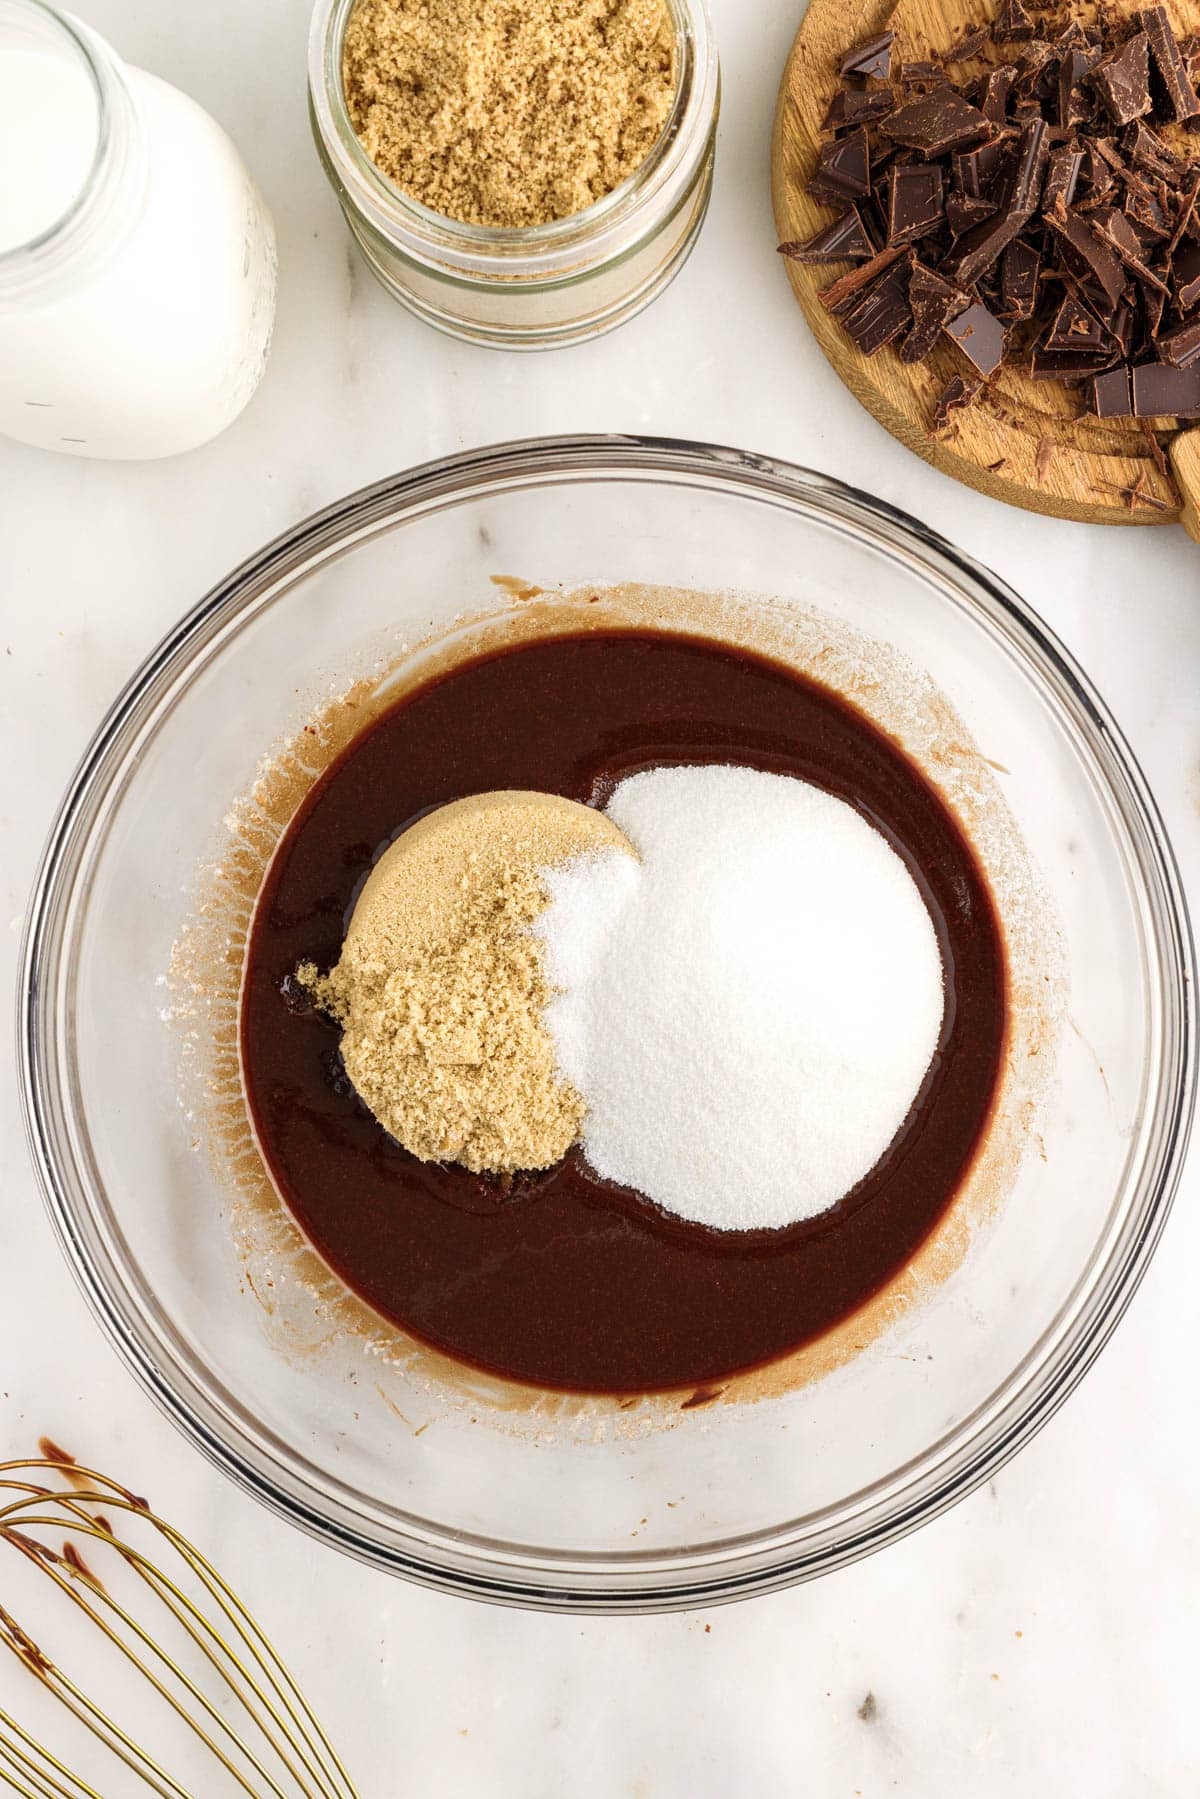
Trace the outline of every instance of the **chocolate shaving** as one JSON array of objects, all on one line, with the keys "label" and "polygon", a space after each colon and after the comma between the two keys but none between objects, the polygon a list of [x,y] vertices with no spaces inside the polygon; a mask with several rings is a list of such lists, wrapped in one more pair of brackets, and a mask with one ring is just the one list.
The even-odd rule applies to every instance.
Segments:
[{"label": "chocolate shaving", "polygon": [[943,66],[974,59],[989,44],[991,33],[987,26],[981,26],[969,32],[950,50],[942,55]]},{"label": "chocolate shaving", "polygon": [[932,429],[935,434],[945,429],[952,412],[970,405],[982,390],[984,383],[979,377],[968,380],[955,375],[947,384],[936,403],[932,421]]}]

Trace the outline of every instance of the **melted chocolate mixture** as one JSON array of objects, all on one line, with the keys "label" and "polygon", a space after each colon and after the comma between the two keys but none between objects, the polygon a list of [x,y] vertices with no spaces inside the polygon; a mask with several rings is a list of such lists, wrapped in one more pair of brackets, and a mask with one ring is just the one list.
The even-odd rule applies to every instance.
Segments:
[{"label": "melted chocolate mixture", "polygon": [[[954,818],[912,763],[849,704],[774,662],[696,638],[629,632],[599,632],[528,644],[465,664],[406,697],[362,734],[316,784],[287,832],[265,882],[252,933],[241,1026],[246,1088],[263,1151],[278,1188],[310,1240],[344,1281],[389,1320],[466,1362],[550,1388],[633,1392],[710,1382],[798,1347],[857,1309],[903,1267],[945,1212],[982,1136],[995,1091],[1005,1035],[1005,964],[995,911],[977,862]],[[357,1099],[341,1068],[336,1026],[298,1002],[289,978],[300,961],[336,962],[350,910],[371,864],[404,825],[436,805],[489,788],[537,788],[600,804],[624,775],[660,764],[733,762],[801,777],[850,802],[890,839],[914,873],[936,923],[946,968],[947,1002],[941,1046],[907,1122],[881,1162],[826,1214],[778,1231],[728,1234],[666,1216],[638,1195],[597,1180],[577,1154],[547,1173],[505,1183],[417,1161],[391,1140]]]}]

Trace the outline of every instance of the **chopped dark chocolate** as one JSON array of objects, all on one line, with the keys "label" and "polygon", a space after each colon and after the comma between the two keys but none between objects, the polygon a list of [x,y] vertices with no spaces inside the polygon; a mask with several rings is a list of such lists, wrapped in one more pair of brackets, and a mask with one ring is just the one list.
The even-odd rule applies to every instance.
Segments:
[{"label": "chopped dark chocolate", "polygon": [[1033,23],[1021,0],[1002,0],[992,34],[997,42],[1014,42],[1032,39],[1034,35]]},{"label": "chopped dark chocolate", "polygon": [[1090,410],[1099,418],[1127,418],[1133,415],[1129,370],[1123,365],[1092,377],[1090,388]]},{"label": "chopped dark chocolate", "polygon": [[943,218],[943,176],[941,166],[925,163],[897,164],[892,170],[889,185],[888,229],[887,241],[890,245],[911,243],[937,229]]},{"label": "chopped dark chocolate", "polygon": [[1070,144],[1062,144],[1050,152],[1041,203],[1043,212],[1051,210],[1060,200],[1064,206],[1069,206],[1074,198],[1084,157],[1083,151]]},{"label": "chopped dark chocolate", "polygon": [[946,324],[944,328],[946,332],[985,378],[993,375],[1003,360],[1006,334],[1003,324],[981,302],[976,302]]},{"label": "chopped dark chocolate", "polygon": [[1046,217],[1050,227],[1061,238],[1064,256],[1069,267],[1084,278],[1094,280],[1114,306],[1124,292],[1126,282],[1119,263],[1113,252],[1096,234],[1082,215],[1073,208],[1056,209]]},{"label": "chopped dark chocolate", "polygon": [[1013,163],[1002,199],[1004,206],[1013,212],[1026,216],[1036,208],[1040,199],[1049,154],[1048,129],[1044,121],[1039,118],[1030,120],[1022,125]]},{"label": "chopped dark chocolate", "polygon": [[1092,99],[1081,84],[1096,62],[1099,53],[1089,49],[1072,48],[1063,55],[1058,67],[1057,110],[1059,126],[1069,129],[1090,118],[1094,110]]},{"label": "chopped dark chocolate", "polygon": [[990,71],[984,78],[978,102],[981,110],[990,122],[1000,125],[1005,121],[1010,97],[1017,74],[1016,65],[1008,64]]},{"label": "chopped dark chocolate", "polygon": [[1200,304],[1200,244],[1195,244],[1176,252],[1172,266],[1176,301],[1182,310],[1189,311]]},{"label": "chopped dark chocolate", "polygon": [[955,240],[982,221],[990,217],[997,211],[996,203],[986,200],[969,198],[959,193],[953,192],[946,197],[944,208],[946,220]]},{"label": "chopped dark chocolate", "polygon": [[900,73],[901,83],[905,89],[941,85],[945,79],[941,65],[930,60],[903,62]]},{"label": "chopped dark chocolate", "polygon": [[1156,350],[1161,360],[1180,368],[1189,368],[1200,360],[1200,318],[1180,325],[1169,332],[1160,334],[1156,341]]},{"label": "chopped dark chocolate", "polygon": [[1009,244],[1003,253],[1001,264],[1002,297],[1005,311],[1013,320],[1022,321],[1032,317],[1035,309],[1038,282],[1041,266],[1041,255],[1037,248],[1018,238]]},{"label": "chopped dark chocolate", "polygon": [[1123,150],[1130,164],[1153,178],[1170,180],[1177,175],[1178,164],[1167,145],[1154,129],[1139,119],[1126,132],[1122,140]]},{"label": "chopped dark chocolate", "polygon": [[1200,115],[1200,101],[1182,57],[1165,8],[1160,5],[1140,12],[1140,22],[1148,38],[1151,57],[1165,93],[1171,117],[1181,124]]},{"label": "chopped dark chocolate", "polygon": [[871,192],[870,169],[870,153],[866,129],[859,129],[822,147],[816,172],[807,184],[806,191],[816,198],[837,203],[869,196]]},{"label": "chopped dark chocolate", "polygon": [[1131,372],[1134,415],[1140,418],[1161,417],[1200,417],[1200,363],[1184,369],[1159,362],[1136,365]]},{"label": "chopped dark chocolate", "polygon": [[852,207],[831,224],[806,241],[787,242],[779,246],[779,253],[796,262],[813,265],[848,261],[866,261],[875,254],[875,247],[868,234],[857,208]]},{"label": "chopped dark chocolate", "polygon": [[936,434],[945,428],[952,412],[969,406],[978,396],[984,385],[981,378],[966,379],[955,375],[948,383],[936,403],[932,421],[932,430]]},{"label": "chopped dark chocolate", "polygon": [[1144,31],[1128,39],[1125,44],[1102,58],[1092,71],[1091,80],[1109,115],[1118,126],[1124,126],[1151,110],[1151,97],[1149,75],[1149,41]]},{"label": "chopped dark chocolate", "polygon": [[976,58],[986,47],[990,41],[991,33],[988,27],[982,26],[967,33],[954,47],[943,54],[942,59],[943,65],[949,65]]},{"label": "chopped dark chocolate", "polygon": [[990,135],[991,127],[985,116],[952,87],[944,85],[907,103],[884,120],[881,130],[892,141],[939,156],[951,150],[980,142]]},{"label": "chopped dark chocolate", "polygon": [[892,111],[896,100],[889,88],[867,91],[843,90],[835,94],[822,123],[822,130],[838,132],[855,129],[878,120]]},{"label": "chopped dark chocolate", "polygon": [[1086,401],[1101,418],[1200,417],[1200,154],[1186,152],[1180,123],[1200,131],[1200,30],[1178,41],[1162,5],[1123,15],[1108,3],[1072,12],[1064,0],[1040,0],[1036,27],[1023,0],[1000,0],[993,28],[978,13],[936,60],[897,63],[897,48],[889,32],[853,46],[840,61],[844,85],[826,115],[826,140],[810,191],[834,204],[838,217],[805,242],[780,247],[797,262],[855,264],[819,296],[866,355],[891,342],[906,365],[936,356],[943,334],[969,357],[980,377],[951,386],[963,404],[1007,361],[1039,380],[1086,387]]},{"label": "chopped dark chocolate", "polygon": [[912,326],[899,351],[900,360],[908,365],[922,362],[932,353],[946,324],[969,306],[969,296],[918,261],[913,264],[909,280],[908,298],[913,320]]},{"label": "chopped dark chocolate", "polygon": [[843,319],[846,330],[862,353],[869,357],[906,330],[912,318],[908,297],[907,269],[901,261],[889,269],[866,290],[856,306]]},{"label": "chopped dark chocolate", "polygon": [[941,266],[949,277],[967,286],[975,284],[983,273],[996,262],[1004,250],[1024,229],[1028,219],[1023,213],[1010,210],[989,218],[969,230],[958,239]]},{"label": "chopped dark chocolate", "polygon": [[1068,292],[1064,297],[1046,337],[1044,347],[1048,350],[1093,354],[1106,350],[1111,340],[1102,324],[1077,294]]},{"label": "chopped dark chocolate", "polygon": [[1168,287],[1143,260],[1141,241],[1124,212],[1114,207],[1100,208],[1089,217],[1092,227],[1129,270],[1138,276],[1139,280],[1167,295],[1169,291]]},{"label": "chopped dark chocolate", "polygon": [[963,196],[972,199],[991,199],[999,177],[1009,164],[1013,154],[1013,147],[1009,138],[998,137],[972,150],[956,152],[951,159],[955,181]]},{"label": "chopped dark chocolate", "polygon": [[839,66],[839,71],[843,79],[855,77],[871,78],[886,81],[890,73],[891,50],[895,39],[895,32],[887,31],[864,41],[855,46],[844,55]]}]

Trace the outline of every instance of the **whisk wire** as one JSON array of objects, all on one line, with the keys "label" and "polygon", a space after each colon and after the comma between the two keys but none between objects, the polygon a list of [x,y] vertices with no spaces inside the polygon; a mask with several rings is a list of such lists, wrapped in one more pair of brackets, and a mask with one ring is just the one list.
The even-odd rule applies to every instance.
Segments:
[{"label": "whisk wire", "polygon": [[[354,1792],[345,1769],[289,1672],[257,1624],[212,1565],[167,1522],[150,1513],[119,1486],[91,1470],[74,1467],[75,1480],[95,1480],[105,1486],[105,1493],[53,1494],[54,1503],[77,1520],[76,1532],[113,1546],[151,1588],[199,1648],[304,1791],[304,1799],[343,1799]],[[153,1526],[201,1581],[254,1659],[291,1720],[289,1725],[225,1641],[187,1596],[146,1557],[95,1524],[83,1505],[100,1502],[138,1517]],[[268,1714],[281,1739],[300,1758],[306,1772],[302,1776],[225,1667],[218,1663],[193,1626],[197,1626],[229,1661]],[[21,1491],[24,1497],[0,1511],[0,1520],[22,1513],[22,1524],[57,1524],[58,1519],[31,1518],[23,1508],[46,1498],[46,1490],[30,1483],[0,1481],[0,1486]],[[262,1766],[200,1692],[190,1689],[229,1739],[235,1742],[280,1799],[287,1799]],[[162,1651],[132,1619],[121,1615],[152,1651],[165,1660]],[[304,1784],[306,1777],[318,1782],[313,1794]],[[181,1616],[177,1606],[186,1607],[192,1621]],[[187,1679],[169,1664],[182,1681]],[[98,1594],[111,1604],[108,1594]],[[37,1553],[40,1544],[29,1545]]]},{"label": "whisk wire", "polygon": [[[119,1484],[93,1470],[51,1461],[0,1463],[0,1491],[18,1495],[0,1508],[0,1542],[19,1549],[121,1654],[250,1799],[357,1799],[355,1790],[328,1737],[287,1668],[255,1620],[218,1572],[183,1536]],[[64,1529],[116,1552],[202,1656],[295,1787],[286,1789],[197,1683],[128,1608],[113,1597],[68,1543],[60,1553],[29,1532]],[[30,1636],[0,1606],[0,1640],[68,1711],[159,1799],[193,1799],[177,1779],[46,1656]],[[0,1709],[0,1783],[31,1799],[103,1799],[5,1712]],[[91,1510],[99,1506],[126,1514],[154,1530],[188,1570],[220,1616],[216,1625],[172,1577]],[[50,1470],[76,1488],[71,1493],[42,1484]],[[221,1742],[205,1727],[204,1719],[217,1728]]]}]

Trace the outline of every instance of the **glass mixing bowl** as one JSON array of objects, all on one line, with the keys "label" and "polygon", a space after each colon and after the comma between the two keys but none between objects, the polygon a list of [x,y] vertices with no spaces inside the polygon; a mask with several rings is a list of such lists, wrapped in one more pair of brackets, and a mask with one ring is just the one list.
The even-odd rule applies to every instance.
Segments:
[{"label": "glass mixing bowl", "polygon": [[[106,1331],[146,1387],[195,1445],[288,1520],[383,1568],[474,1597],[566,1610],[643,1610],[712,1603],[806,1579],[885,1545],[973,1490],[1041,1426],[1078,1381],[1121,1317],[1156,1245],[1181,1165],[1194,1093],[1194,982],[1184,900],[1160,819],[1130,753],[1083,673],[1014,592],[914,521],[823,476],[729,449],[599,436],[513,444],[438,461],[353,495],[269,546],[209,595],[157,648],[120,696],[89,748],[53,828],[28,917],[22,1008],[22,1078],[33,1154],[65,1252]],[[760,592],[890,646],[930,675],[980,747],[1039,874],[1069,980],[1054,1083],[1024,1122],[1033,1141],[995,1218],[976,1230],[960,1267],[899,1311],[882,1337],[824,1377],[752,1404],[698,1404],[670,1420],[639,1404],[615,1423],[550,1402],[530,1416],[506,1411],[486,1382],[464,1379],[450,1403],[376,1338],[339,1331],[337,1302],[319,1284],[290,1304],[283,1248],[246,1262],[220,1216],[232,1203],[206,1150],[206,1100],[181,1094],[171,959],[193,920],[232,873],[226,821],[267,753],[366,668],[391,665],[475,606],[518,612],[533,585],[551,589],[602,579]],[[223,952],[236,965],[238,930]]]}]

